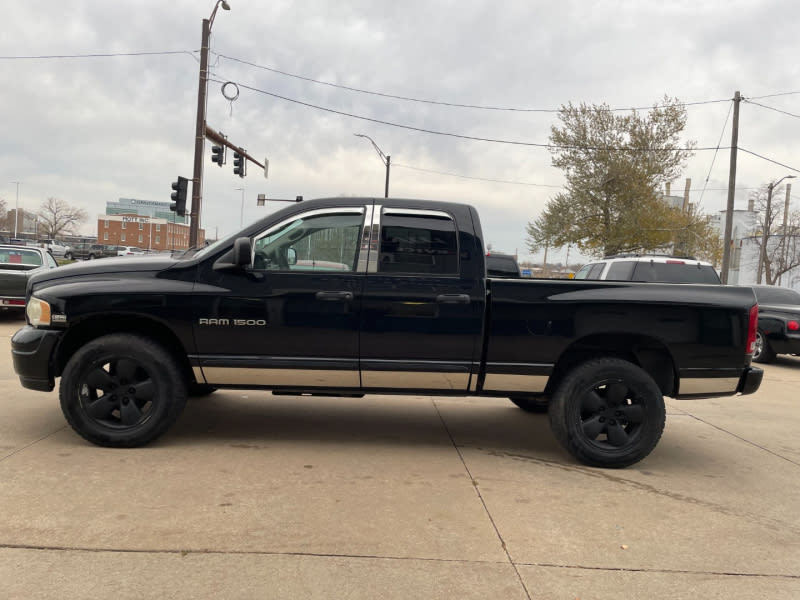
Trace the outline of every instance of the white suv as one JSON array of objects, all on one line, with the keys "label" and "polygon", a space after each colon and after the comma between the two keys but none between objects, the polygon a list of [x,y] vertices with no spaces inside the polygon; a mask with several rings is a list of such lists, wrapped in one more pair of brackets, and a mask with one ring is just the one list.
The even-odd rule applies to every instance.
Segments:
[{"label": "white suv", "polygon": [[720,278],[712,264],[689,257],[678,257],[658,255],[615,255],[584,265],[575,275],[575,279],[656,282],[721,284]]}]

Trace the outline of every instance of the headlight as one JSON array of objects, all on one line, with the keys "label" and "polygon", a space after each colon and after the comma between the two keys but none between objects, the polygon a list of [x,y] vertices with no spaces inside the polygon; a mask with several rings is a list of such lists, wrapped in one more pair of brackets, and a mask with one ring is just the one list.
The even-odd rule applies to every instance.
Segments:
[{"label": "headlight", "polygon": [[26,308],[26,313],[28,321],[33,327],[48,326],[51,324],[51,308],[49,303],[34,296],[32,296],[28,302]]}]

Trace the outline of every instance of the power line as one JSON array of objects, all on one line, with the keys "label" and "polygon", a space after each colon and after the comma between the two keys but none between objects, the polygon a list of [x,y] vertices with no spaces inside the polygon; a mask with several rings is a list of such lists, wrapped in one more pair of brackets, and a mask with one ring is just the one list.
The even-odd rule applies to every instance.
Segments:
[{"label": "power line", "polygon": [[796,118],[800,118],[800,115],[795,114],[785,111],[772,107],[745,99],[744,101],[750,104],[766,109],[781,113]]},{"label": "power line", "polygon": [[795,168],[779,162],[777,161],[756,153],[743,148],[740,145],[739,149],[743,152],[750,154],[757,157],[774,164],[781,166],[790,170],[796,172],[800,173],[800,169]]},{"label": "power line", "polygon": [[[670,152],[675,150],[663,148],[633,148],[582,146],[563,146],[544,143],[472,136],[417,127],[351,113],[317,105],[277,94],[240,83],[209,78],[209,81],[222,84],[233,83],[241,88],[296,104],[330,113],[365,121],[423,133],[469,140],[520,146],[565,150],[569,149],[591,151],[598,150],[628,152]],[[689,149],[695,151],[719,150],[718,147],[701,147]]]},{"label": "power line", "polygon": [[[451,107],[495,111],[539,113],[559,113],[562,109],[547,109],[480,105],[432,100],[386,93],[352,87],[320,80],[257,64],[252,62],[222,54],[215,53],[218,57],[259,69],[285,76],[316,84],[349,91],[403,101]],[[728,98],[724,99],[681,103],[685,106],[689,106],[727,102],[732,101]],[[645,107],[617,108],[596,108],[607,112],[638,110],[650,110],[653,106]],[[665,105],[655,105],[659,107]]]},{"label": "power line", "polygon": [[123,57],[130,56],[154,56],[165,55],[188,54],[192,56],[198,51],[181,50],[176,51],[164,51],[142,52],[110,53],[77,54],[65,55],[40,55],[18,56],[0,56],[0,60],[26,60],[49,59],[70,59],[93,58]]},{"label": "power line", "polygon": [[709,169],[707,176],[704,182],[704,186],[701,192],[700,197],[698,201],[698,206],[701,202],[712,171],[725,130],[733,108],[733,103],[731,103],[726,119],[723,126],[717,146],[717,150],[715,151]]},{"label": "power line", "polygon": [[508,180],[497,179],[478,177],[424,168],[401,164],[393,163],[392,167],[396,167],[442,175],[472,180],[506,184],[548,188],[561,189],[565,186],[559,185],[553,185],[524,182]]}]

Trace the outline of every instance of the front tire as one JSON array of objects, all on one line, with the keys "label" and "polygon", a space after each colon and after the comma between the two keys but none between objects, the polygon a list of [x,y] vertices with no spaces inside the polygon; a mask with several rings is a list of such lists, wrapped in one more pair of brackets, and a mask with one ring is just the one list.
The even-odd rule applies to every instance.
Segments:
[{"label": "front tire", "polygon": [[755,350],[752,357],[754,362],[763,363],[768,363],[773,362],[776,357],[776,354],[769,344],[765,336],[761,330],[758,330],[756,334]]},{"label": "front tire", "polygon": [[62,412],[73,429],[88,441],[102,446],[115,447],[131,447],[142,446],[158,438],[177,420],[186,403],[186,386],[180,370],[171,356],[163,347],[148,338],[129,334],[111,334],[93,340],[76,352],[68,362],[63,372],[59,389]]},{"label": "front tire", "polygon": [[563,447],[579,461],[589,466],[609,468],[622,468],[642,460],[655,448],[662,434],[665,423],[665,407],[662,392],[647,372],[630,362],[615,357],[591,360],[578,366],[566,375],[557,389],[550,404],[549,417],[552,431]]}]

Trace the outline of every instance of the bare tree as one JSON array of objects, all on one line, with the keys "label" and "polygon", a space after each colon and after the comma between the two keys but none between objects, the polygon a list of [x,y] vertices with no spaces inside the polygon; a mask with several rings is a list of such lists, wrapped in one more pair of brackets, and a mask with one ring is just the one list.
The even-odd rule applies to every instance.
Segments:
[{"label": "bare tree", "polygon": [[42,204],[38,213],[40,227],[46,231],[46,237],[51,238],[55,238],[65,233],[73,233],[74,228],[78,225],[87,221],[88,216],[85,210],[69,205],[66,201],[51,197]]},{"label": "bare tree", "polygon": [[[757,223],[758,235],[752,238],[759,252],[756,264],[763,262],[761,268],[764,274],[766,284],[775,285],[783,274],[800,266],[800,212],[796,211],[790,212],[786,216],[784,228],[784,203],[775,201],[783,187],[779,187],[774,190],[769,212],[767,213],[767,204],[768,186],[764,186],[751,194],[759,214]],[[762,252],[762,246],[764,231],[766,231],[766,252]]]}]

